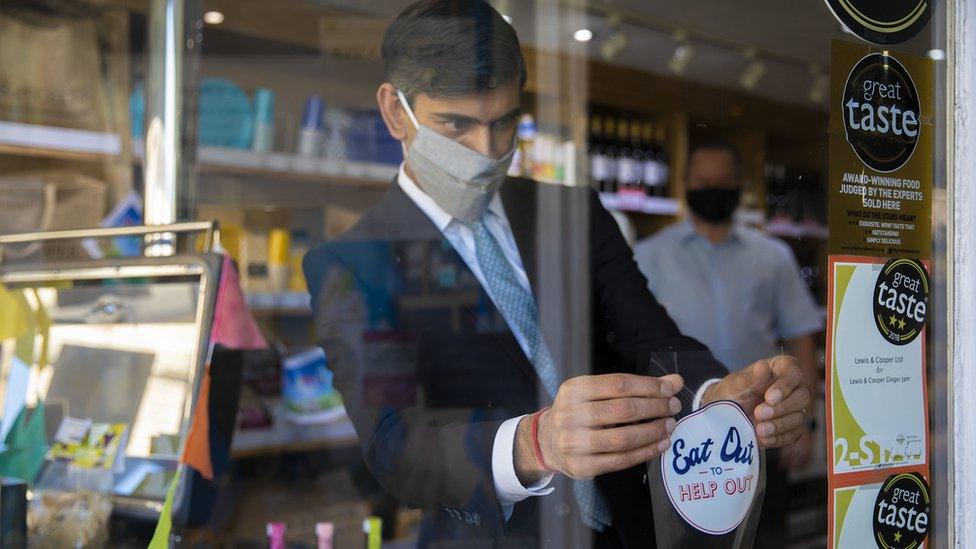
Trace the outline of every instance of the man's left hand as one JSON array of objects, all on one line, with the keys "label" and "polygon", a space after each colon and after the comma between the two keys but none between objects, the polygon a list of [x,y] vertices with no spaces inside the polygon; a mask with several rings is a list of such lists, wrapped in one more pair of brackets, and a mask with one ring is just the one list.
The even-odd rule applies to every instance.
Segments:
[{"label": "man's left hand", "polygon": [[765,448],[777,448],[792,444],[806,432],[805,420],[806,410],[810,403],[810,392],[802,383],[802,371],[797,360],[787,356],[779,356],[758,361],[743,369],[732,373],[708,388],[702,398],[702,405],[719,400],[731,400],[737,402],[747,413],[751,413],[760,442]]}]

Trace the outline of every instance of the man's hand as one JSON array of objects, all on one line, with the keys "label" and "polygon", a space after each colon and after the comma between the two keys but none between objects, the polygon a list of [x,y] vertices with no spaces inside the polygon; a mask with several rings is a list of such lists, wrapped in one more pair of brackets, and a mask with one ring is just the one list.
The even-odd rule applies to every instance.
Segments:
[{"label": "man's hand", "polygon": [[[538,431],[539,444],[545,464],[552,470],[577,479],[588,479],[604,473],[619,471],[650,460],[663,452],[670,444],[670,436],[676,423],[672,416],[680,411],[681,403],[675,396],[683,386],[683,379],[676,374],[659,378],[626,374],[608,374],[595,376],[581,376],[567,380],[560,387],[552,406],[540,415]],[[549,473],[536,458],[529,416],[519,423],[515,443],[515,472],[524,485],[539,481]]]},{"label": "man's hand", "polygon": [[757,362],[742,370],[732,373],[708,388],[702,399],[702,405],[719,400],[731,400],[736,402],[748,413],[752,413],[760,443],[767,448],[782,447],[793,443],[806,432],[804,411],[810,404],[810,392],[802,383],[802,370],[794,357],[779,356]]}]

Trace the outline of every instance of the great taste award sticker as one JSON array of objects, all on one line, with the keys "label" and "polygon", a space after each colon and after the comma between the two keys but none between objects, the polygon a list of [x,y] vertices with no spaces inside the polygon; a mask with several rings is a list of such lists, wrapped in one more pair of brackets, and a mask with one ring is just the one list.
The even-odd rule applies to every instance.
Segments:
[{"label": "great taste award sticker", "polygon": [[752,423],[739,406],[729,401],[717,401],[679,420],[671,437],[672,445],[661,457],[661,469],[666,493],[676,511],[689,525],[706,534],[717,535],[728,533],[740,525],[749,512],[757,492],[760,462],[757,438]]},{"label": "great taste award sticker", "polygon": [[911,157],[919,140],[921,111],[918,91],[907,69],[894,57],[886,53],[867,54],[851,70],[844,89],[842,109],[844,114],[844,127],[847,140],[860,160],[873,170],[884,173],[892,172],[902,167]]},{"label": "great taste award sticker", "polygon": [[923,331],[927,318],[929,287],[929,277],[926,269],[920,261],[909,259],[892,259],[885,264],[875,284],[875,298],[873,304],[873,312],[876,325],[882,336],[894,345],[905,345],[912,342]]},{"label": "great taste award sticker", "polygon": [[920,546],[927,536],[929,527],[930,497],[928,485],[924,478],[917,473],[904,473],[890,476],[883,484],[877,496],[873,517],[873,533],[879,549],[915,548]]}]

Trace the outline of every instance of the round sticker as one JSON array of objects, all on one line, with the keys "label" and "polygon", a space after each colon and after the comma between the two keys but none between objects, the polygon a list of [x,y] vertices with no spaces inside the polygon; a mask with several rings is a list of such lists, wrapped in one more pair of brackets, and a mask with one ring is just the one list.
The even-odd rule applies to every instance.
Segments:
[{"label": "round sticker", "polygon": [[917,35],[926,26],[935,0],[825,0],[830,10],[839,21],[859,37],[874,44],[885,45],[901,43]]},{"label": "round sticker", "polygon": [[916,473],[905,473],[890,476],[883,484],[876,498],[872,522],[875,540],[879,549],[917,548],[925,540],[929,527],[930,497],[928,485],[924,478]]},{"label": "round sticker", "polygon": [[912,259],[892,259],[886,263],[879,274],[874,290],[873,311],[877,328],[884,338],[895,345],[906,345],[916,339],[924,327],[927,320],[929,289],[929,278],[926,268],[920,261]]},{"label": "round sticker", "polygon": [[862,162],[875,171],[887,173],[901,168],[911,157],[916,147],[921,129],[921,117],[919,95],[909,72],[895,57],[881,53],[872,53],[861,59],[851,70],[844,88],[842,108],[846,139]]},{"label": "round sticker", "polygon": [[672,444],[661,457],[662,476],[668,497],[679,515],[694,528],[707,534],[718,535],[728,533],[737,527],[747,515],[754,501],[759,480],[758,442],[753,424],[738,405],[730,401],[717,401],[679,420],[671,437]]}]

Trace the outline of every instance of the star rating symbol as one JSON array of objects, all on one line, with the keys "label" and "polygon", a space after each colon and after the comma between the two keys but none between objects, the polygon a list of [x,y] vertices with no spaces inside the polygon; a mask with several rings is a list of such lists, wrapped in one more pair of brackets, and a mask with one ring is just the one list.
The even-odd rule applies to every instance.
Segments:
[{"label": "star rating symbol", "polygon": [[899,319],[899,329],[904,330],[906,326],[906,321],[902,319]]},{"label": "star rating symbol", "polygon": [[900,542],[902,535],[900,532],[901,531],[899,531],[894,534],[894,541],[896,542]]},{"label": "star rating symbol", "polygon": [[898,322],[895,316],[891,315],[888,320],[891,327],[896,327],[898,326]]}]

